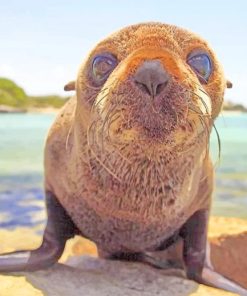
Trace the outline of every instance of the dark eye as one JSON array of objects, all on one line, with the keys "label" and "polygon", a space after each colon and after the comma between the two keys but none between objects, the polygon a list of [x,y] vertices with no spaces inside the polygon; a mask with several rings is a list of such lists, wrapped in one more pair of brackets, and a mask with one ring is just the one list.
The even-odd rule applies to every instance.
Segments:
[{"label": "dark eye", "polygon": [[207,83],[210,76],[212,72],[212,64],[209,56],[205,53],[194,53],[190,54],[187,60],[187,62],[190,66],[196,73],[199,79],[202,83]]},{"label": "dark eye", "polygon": [[116,66],[117,65],[117,61],[116,57],[110,54],[103,54],[95,57],[92,64],[92,71],[93,77],[96,83],[99,84],[103,83],[107,78],[112,71]]}]

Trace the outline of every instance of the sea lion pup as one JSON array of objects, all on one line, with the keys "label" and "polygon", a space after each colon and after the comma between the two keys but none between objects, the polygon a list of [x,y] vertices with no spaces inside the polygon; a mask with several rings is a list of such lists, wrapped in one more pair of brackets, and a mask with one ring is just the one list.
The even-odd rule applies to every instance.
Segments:
[{"label": "sea lion pup", "polygon": [[107,258],[145,258],[145,252],[165,249],[180,236],[184,240],[183,255],[184,265],[188,278],[204,284],[247,295],[247,291],[214,271],[206,255],[207,229],[213,184],[213,169],[208,152],[209,136],[215,120],[221,109],[224,92],[227,84],[220,66],[213,52],[205,41],[196,35],[174,26],[158,23],[145,23],[124,28],[101,42],[93,49],[80,69],[76,82],[70,82],[65,90],[76,89],[76,95],[70,99],[62,109],[48,135],[45,151],[45,187],[48,219],[41,246],[36,250],[10,253],[0,256],[0,270],[5,272],[25,270],[29,271],[48,267],[57,261],[62,254],[66,240],[79,233],[97,243],[100,256]]}]

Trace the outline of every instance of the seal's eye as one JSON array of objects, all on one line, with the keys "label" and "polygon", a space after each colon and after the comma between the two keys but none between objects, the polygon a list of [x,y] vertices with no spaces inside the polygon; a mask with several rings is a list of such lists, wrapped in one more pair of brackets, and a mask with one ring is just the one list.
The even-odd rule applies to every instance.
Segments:
[{"label": "seal's eye", "polygon": [[116,57],[110,54],[103,54],[95,57],[92,64],[92,71],[93,77],[96,83],[99,84],[103,83],[107,78],[112,71],[116,66],[117,65],[117,61]]},{"label": "seal's eye", "polygon": [[193,53],[191,54],[190,54],[187,60],[187,62],[196,73],[199,79],[202,83],[207,83],[210,76],[212,72],[212,64],[209,56],[205,53]]}]

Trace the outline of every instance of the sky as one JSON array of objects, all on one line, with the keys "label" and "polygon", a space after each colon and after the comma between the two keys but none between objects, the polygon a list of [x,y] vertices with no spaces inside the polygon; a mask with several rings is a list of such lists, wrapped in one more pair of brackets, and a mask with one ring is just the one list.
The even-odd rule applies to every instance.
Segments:
[{"label": "sky", "polygon": [[63,87],[67,82],[76,78],[78,68],[94,45],[111,33],[127,25],[148,21],[156,21],[173,24],[186,28],[200,35],[207,40],[216,53],[225,71],[226,77],[233,82],[233,89],[226,91],[225,99],[247,105],[247,0],[209,0],[205,1],[189,0],[81,0],[0,0],[0,76],[12,79],[18,84],[24,88],[29,95],[43,95],[50,94],[69,95],[63,91]]}]

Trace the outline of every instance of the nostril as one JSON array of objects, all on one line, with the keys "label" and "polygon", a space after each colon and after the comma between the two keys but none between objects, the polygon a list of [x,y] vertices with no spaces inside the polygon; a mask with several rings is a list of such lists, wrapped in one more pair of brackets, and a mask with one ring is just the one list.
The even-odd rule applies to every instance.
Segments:
[{"label": "nostril", "polygon": [[144,83],[136,81],[135,82],[136,84],[140,89],[141,90],[146,93],[153,97],[161,93],[166,87],[168,83],[168,81],[167,81],[160,83],[151,83],[153,82],[148,83]]},{"label": "nostril", "polygon": [[135,81],[136,85],[140,88],[139,89],[145,93],[149,94],[149,95],[153,96],[154,90],[154,89],[151,83],[149,84],[144,83],[137,81]]},{"label": "nostril", "polygon": [[157,85],[156,91],[156,95],[160,94],[166,87],[168,83],[168,80],[164,82]]},{"label": "nostril", "polygon": [[153,97],[159,94],[164,90],[168,83],[170,77],[169,75],[159,60],[151,60],[150,61],[146,61],[142,64],[139,67],[136,72],[134,76],[134,80],[137,86],[145,93]]}]

